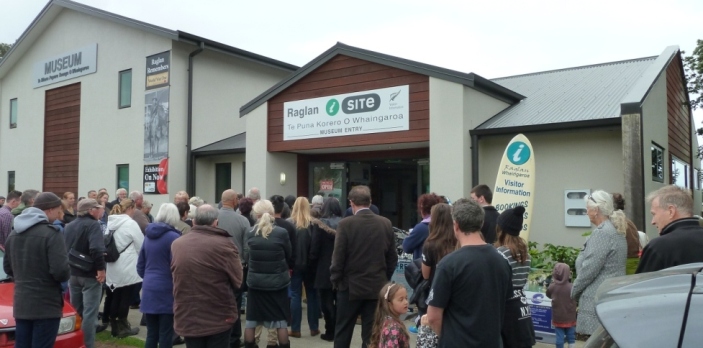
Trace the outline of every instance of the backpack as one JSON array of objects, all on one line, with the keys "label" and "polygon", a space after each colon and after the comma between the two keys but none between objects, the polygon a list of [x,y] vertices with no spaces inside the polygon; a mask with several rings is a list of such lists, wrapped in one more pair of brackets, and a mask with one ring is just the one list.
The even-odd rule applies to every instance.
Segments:
[{"label": "backpack", "polygon": [[131,246],[132,242],[129,243],[122,251],[118,251],[115,241],[113,237],[115,230],[109,230],[109,232],[104,235],[105,251],[105,257],[104,255],[105,262],[116,262],[124,251]]}]

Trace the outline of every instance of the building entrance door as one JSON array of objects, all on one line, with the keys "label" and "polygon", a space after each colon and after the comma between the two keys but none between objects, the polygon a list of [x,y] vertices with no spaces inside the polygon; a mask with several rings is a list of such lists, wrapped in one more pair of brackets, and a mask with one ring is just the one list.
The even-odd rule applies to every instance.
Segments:
[{"label": "building entrance door", "polygon": [[310,197],[320,194],[325,198],[334,197],[338,199],[343,210],[347,208],[347,165],[343,162],[315,162],[310,164],[310,178],[311,182],[309,183],[310,191]]}]

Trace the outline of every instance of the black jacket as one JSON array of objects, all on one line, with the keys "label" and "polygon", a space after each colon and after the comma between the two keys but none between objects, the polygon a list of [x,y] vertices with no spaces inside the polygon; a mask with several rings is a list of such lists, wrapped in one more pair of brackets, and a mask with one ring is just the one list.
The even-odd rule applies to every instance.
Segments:
[{"label": "black jacket", "polygon": [[93,271],[84,271],[71,266],[71,275],[82,277],[95,277],[98,270],[106,270],[106,265],[104,259],[105,245],[101,226],[99,222],[90,215],[86,214],[78,217],[72,222],[66,225],[64,230],[65,238],[65,243],[67,250],[74,249],[79,252],[90,255],[94,263]]},{"label": "black jacket", "polygon": [[69,280],[70,274],[66,249],[62,236],[58,229],[50,224],[44,215],[42,221],[38,221],[27,229],[19,228],[11,233],[7,239],[3,267],[5,272],[14,278],[15,283],[13,313],[16,319],[30,320],[58,318],[62,317],[63,301],[61,282]]},{"label": "black jacket", "polygon": [[672,222],[663,229],[660,233],[660,237],[651,240],[648,245],[644,248],[636,273],[652,272],[679,265],[698,262],[703,262],[703,227],[699,226],[698,218],[683,218]]},{"label": "black jacket", "polygon": [[317,265],[315,275],[314,287],[320,289],[332,289],[332,284],[330,280],[330,269],[337,226],[342,217],[334,217],[330,218],[324,218],[320,220],[324,225],[319,228],[314,229],[311,243],[309,256],[311,261],[316,261]]},{"label": "black jacket", "polygon": [[484,222],[481,231],[484,237],[485,242],[489,244],[493,244],[496,240],[497,236],[496,231],[497,219],[500,215],[498,211],[492,206],[484,206],[483,208],[485,213]]},{"label": "black jacket", "polygon": [[289,269],[292,268],[292,256],[290,240],[287,231],[279,226],[275,226],[266,239],[259,234],[255,234],[257,227],[252,228],[247,234],[245,238],[245,245],[244,260],[248,260],[248,267],[247,284],[250,289],[264,290],[268,291],[279,290],[287,287],[290,282],[290,278]]}]

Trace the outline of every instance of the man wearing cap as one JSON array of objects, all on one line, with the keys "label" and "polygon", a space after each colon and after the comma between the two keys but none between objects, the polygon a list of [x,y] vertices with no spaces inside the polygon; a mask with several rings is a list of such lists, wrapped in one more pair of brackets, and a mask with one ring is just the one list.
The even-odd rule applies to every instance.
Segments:
[{"label": "man wearing cap", "polygon": [[52,224],[59,216],[62,211],[62,200],[52,192],[43,192],[34,199],[34,206],[26,208],[14,221],[15,228],[7,240],[3,268],[8,275],[13,277],[15,282],[13,313],[16,322],[15,333],[15,347],[53,347],[55,342],[63,309],[61,282],[68,280],[70,275],[66,248],[61,234]]},{"label": "man wearing cap", "polygon": [[20,203],[20,198],[22,194],[20,191],[13,190],[8,193],[7,198],[7,202],[0,209],[0,245],[4,246],[7,239],[12,230],[13,221],[14,217],[11,212],[11,210],[17,207]]},{"label": "man wearing cap", "polygon": [[105,279],[105,273],[106,265],[104,259],[105,246],[101,227],[99,220],[104,212],[104,207],[93,199],[87,198],[78,202],[77,213],[78,217],[73,221],[65,226],[65,236],[67,248],[91,257],[93,261],[93,268],[87,271],[71,266],[71,274],[69,285],[71,296],[71,303],[76,310],[83,318],[82,328],[84,333],[84,343],[87,348],[94,348],[98,310],[101,299],[102,285]]}]

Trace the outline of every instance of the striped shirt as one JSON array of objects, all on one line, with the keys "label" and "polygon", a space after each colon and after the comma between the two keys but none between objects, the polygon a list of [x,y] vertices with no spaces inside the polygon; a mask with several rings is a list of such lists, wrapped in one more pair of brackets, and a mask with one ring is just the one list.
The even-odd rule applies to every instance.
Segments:
[{"label": "striped shirt", "polygon": [[520,264],[514,259],[509,248],[505,246],[502,246],[497,248],[497,249],[509,263],[511,267],[512,271],[512,280],[514,288],[523,288],[527,281],[530,270],[531,260],[528,253],[527,258],[524,263]]}]

